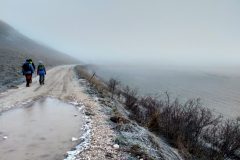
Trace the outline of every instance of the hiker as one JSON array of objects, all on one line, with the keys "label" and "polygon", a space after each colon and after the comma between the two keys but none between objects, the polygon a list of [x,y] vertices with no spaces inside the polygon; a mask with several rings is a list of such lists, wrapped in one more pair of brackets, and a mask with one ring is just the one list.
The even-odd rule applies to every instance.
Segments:
[{"label": "hiker", "polygon": [[32,64],[30,63],[29,62],[28,58],[22,66],[22,72],[24,76],[25,74],[26,80],[26,87],[29,87],[30,85],[31,80],[32,82],[32,74],[34,73],[34,69]]},{"label": "hiker", "polygon": [[44,81],[46,73],[46,71],[45,66],[44,66],[42,61],[39,61],[39,63],[37,69],[37,75],[39,75],[39,81],[40,85],[44,85]]},{"label": "hiker", "polygon": [[35,69],[35,64],[34,64],[32,59],[28,59],[29,63],[32,64],[32,65],[34,69],[35,72],[36,67]]},{"label": "hiker", "polygon": [[[35,64],[34,64],[32,59],[28,59],[28,61],[31,65],[32,64],[34,71],[35,73]],[[32,83],[32,79],[31,78],[30,83]]]}]

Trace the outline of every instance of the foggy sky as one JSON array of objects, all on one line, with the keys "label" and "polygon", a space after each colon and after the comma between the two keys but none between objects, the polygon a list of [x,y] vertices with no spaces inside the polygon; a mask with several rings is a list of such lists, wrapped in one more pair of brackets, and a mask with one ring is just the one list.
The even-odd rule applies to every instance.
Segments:
[{"label": "foggy sky", "polygon": [[22,33],[32,38],[52,47],[89,63],[129,63],[187,65],[236,65],[240,64],[240,0],[145,0],[76,0],[0,0],[0,19],[8,23]]}]

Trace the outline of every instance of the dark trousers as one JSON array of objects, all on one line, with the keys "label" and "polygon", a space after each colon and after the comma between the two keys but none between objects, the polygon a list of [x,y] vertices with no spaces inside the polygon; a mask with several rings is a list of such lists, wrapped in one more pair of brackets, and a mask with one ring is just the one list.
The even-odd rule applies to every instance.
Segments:
[{"label": "dark trousers", "polygon": [[26,86],[29,87],[31,85],[29,85],[32,80],[32,74],[25,74],[26,80]]},{"label": "dark trousers", "polygon": [[39,81],[40,85],[44,84],[45,75],[39,75]]}]

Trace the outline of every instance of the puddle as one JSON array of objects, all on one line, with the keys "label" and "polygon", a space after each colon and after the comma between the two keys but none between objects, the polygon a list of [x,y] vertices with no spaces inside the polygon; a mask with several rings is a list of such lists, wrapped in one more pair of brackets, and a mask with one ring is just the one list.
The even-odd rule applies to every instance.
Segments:
[{"label": "puddle", "polygon": [[75,106],[68,104],[62,102],[56,99],[48,98],[44,100],[40,100],[35,103],[31,106],[24,108],[20,108],[8,111],[0,114],[0,160],[11,160],[15,159],[22,160],[59,160],[64,159],[64,154],[72,148],[77,145],[77,142],[72,142],[72,137],[80,137],[82,133],[81,129],[84,123],[83,115],[79,112]]}]

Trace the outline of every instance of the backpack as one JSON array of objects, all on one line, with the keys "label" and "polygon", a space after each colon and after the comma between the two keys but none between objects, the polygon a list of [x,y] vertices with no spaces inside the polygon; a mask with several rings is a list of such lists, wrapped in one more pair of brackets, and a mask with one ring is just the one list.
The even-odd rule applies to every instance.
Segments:
[{"label": "backpack", "polygon": [[22,67],[24,71],[31,71],[30,66],[30,64],[28,63],[24,63]]},{"label": "backpack", "polygon": [[44,68],[44,65],[39,65],[38,68],[39,72],[40,70],[44,70],[45,66]]}]

